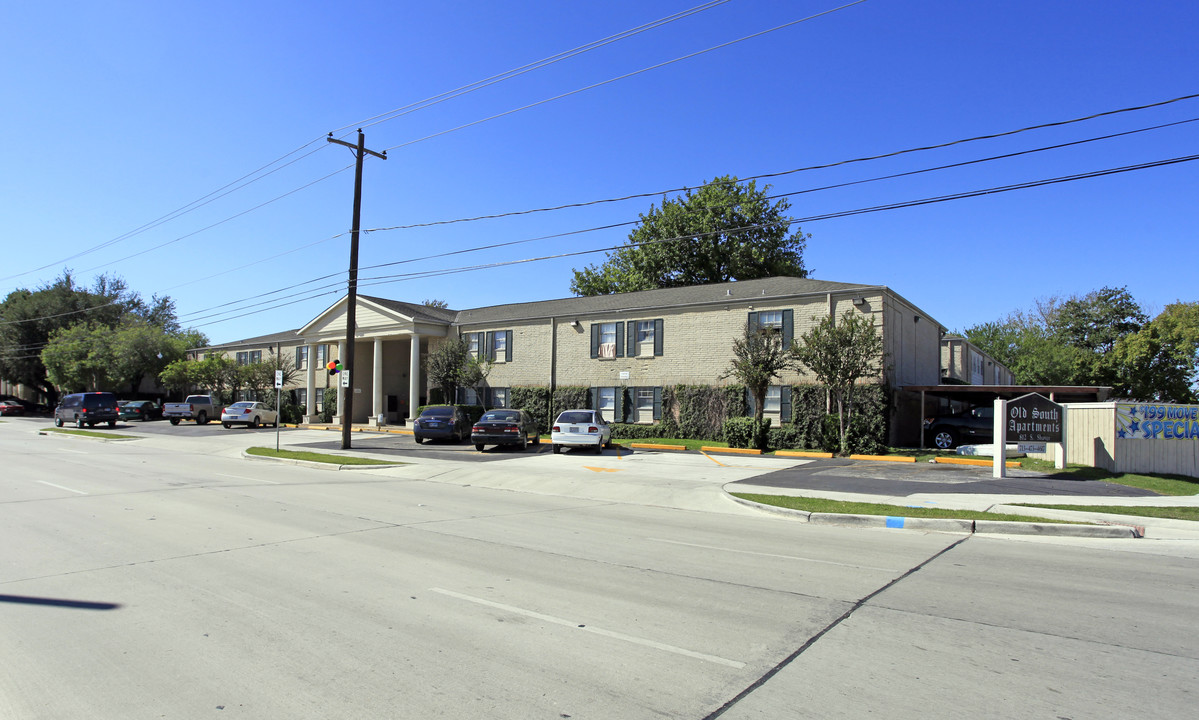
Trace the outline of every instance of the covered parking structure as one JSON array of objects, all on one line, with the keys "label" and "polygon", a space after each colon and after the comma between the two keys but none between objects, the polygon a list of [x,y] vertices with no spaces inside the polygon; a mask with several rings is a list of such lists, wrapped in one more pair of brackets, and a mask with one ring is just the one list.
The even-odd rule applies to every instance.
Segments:
[{"label": "covered parking structure", "polygon": [[[921,416],[914,418],[916,426],[922,428],[924,418],[970,407],[991,404],[997,399],[1011,400],[1032,393],[1037,393],[1056,403],[1095,403],[1107,401],[1113,388],[1106,386],[1048,386],[1026,385],[968,385],[948,384],[926,386],[910,385],[899,388],[904,391],[920,395]],[[925,433],[920,431],[920,449],[925,447]],[[936,406],[930,410],[928,403],[930,396],[936,400]],[[911,421],[909,417],[902,421]]]}]

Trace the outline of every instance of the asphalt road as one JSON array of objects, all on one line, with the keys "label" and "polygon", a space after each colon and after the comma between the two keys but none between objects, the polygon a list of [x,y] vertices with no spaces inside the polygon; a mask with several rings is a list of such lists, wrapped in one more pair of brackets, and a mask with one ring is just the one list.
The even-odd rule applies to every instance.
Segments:
[{"label": "asphalt road", "polygon": [[[39,423],[0,423],[0,717],[7,718],[561,718],[852,718],[1192,716],[1199,673],[1199,548],[1190,543],[1061,539],[1052,541],[814,526],[756,513],[723,497],[722,485],[781,469],[779,461],[662,455],[514,454],[504,462],[469,463],[410,455],[410,465],[384,470],[338,472],[242,459],[241,448],[268,440],[253,431],[186,434],[127,429],[142,440],[105,442],[36,435]],[[317,432],[290,431],[290,443],[324,442]]]}]

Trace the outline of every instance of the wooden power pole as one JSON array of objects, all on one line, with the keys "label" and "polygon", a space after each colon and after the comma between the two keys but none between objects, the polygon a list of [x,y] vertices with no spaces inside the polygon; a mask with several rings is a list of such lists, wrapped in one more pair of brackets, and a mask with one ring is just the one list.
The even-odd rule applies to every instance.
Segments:
[{"label": "wooden power pole", "polygon": [[348,387],[340,387],[338,392],[342,394],[342,437],[341,450],[351,449],[351,420],[353,408],[353,388],[356,329],[356,309],[358,258],[363,162],[367,154],[386,160],[386,151],[380,153],[365,148],[365,140],[363,132],[359,128],[357,144],[353,145],[344,141],[333,138],[330,132],[327,141],[353,149],[356,159],[348,283],[348,299],[346,319],[346,349],[345,356],[342,360],[343,370],[348,376]]}]

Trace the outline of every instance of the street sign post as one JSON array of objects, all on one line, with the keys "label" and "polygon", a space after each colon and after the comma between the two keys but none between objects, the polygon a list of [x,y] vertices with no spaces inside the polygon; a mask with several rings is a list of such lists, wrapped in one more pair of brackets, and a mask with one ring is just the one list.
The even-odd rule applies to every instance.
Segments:
[{"label": "street sign post", "polygon": [[274,425],[276,430],[276,452],[279,453],[279,422],[281,414],[281,389],[283,385],[283,370],[277,369],[275,372],[275,387],[277,391],[276,406],[276,416]]}]

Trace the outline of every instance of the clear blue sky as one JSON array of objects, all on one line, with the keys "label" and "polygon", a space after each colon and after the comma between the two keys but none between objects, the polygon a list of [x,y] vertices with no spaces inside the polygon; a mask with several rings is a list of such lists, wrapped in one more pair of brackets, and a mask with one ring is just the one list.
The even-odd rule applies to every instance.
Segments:
[{"label": "clear blue sky", "polygon": [[[301,326],[344,293],[354,173],[351,152],[323,140],[364,126],[368,145],[389,155],[366,162],[363,227],[378,228],[472,217],[696,186],[718,175],[755,176],[994,134],[1199,93],[1199,2],[869,0],[789,27],[453,132],[446,131],[836,8],[838,0],[734,0],[474,92],[380,122],[367,119],[700,5],[702,0],[555,2],[341,3],[207,0],[202,2],[9,3],[0,33],[0,162],[0,294],[48,282],[67,267],[85,284],[101,271],[121,276],[141,294],[173,296],[182,321],[223,342]],[[995,320],[1040,298],[1124,285],[1151,313],[1176,300],[1194,301],[1199,254],[1199,161],[897,210],[801,223],[813,278],[888,285],[952,330]],[[407,301],[444,300],[454,309],[570,296],[571,269],[603,261],[602,253],[375,285],[369,277],[434,271],[614,246],[628,237],[624,227],[373,269],[442,253],[635,221],[658,197],[494,220],[364,234],[361,246],[362,292]],[[1199,154],[1198,122],[1062,149],[791,197],[791,212],[798,219]],[[1199,118],[1199,98],[1053,128],[773,178],[773,193],[795,192]],[[277,172],[142,232],[128,235],[298,149]],[[299,298],[209,308],[285,287]]]}]

